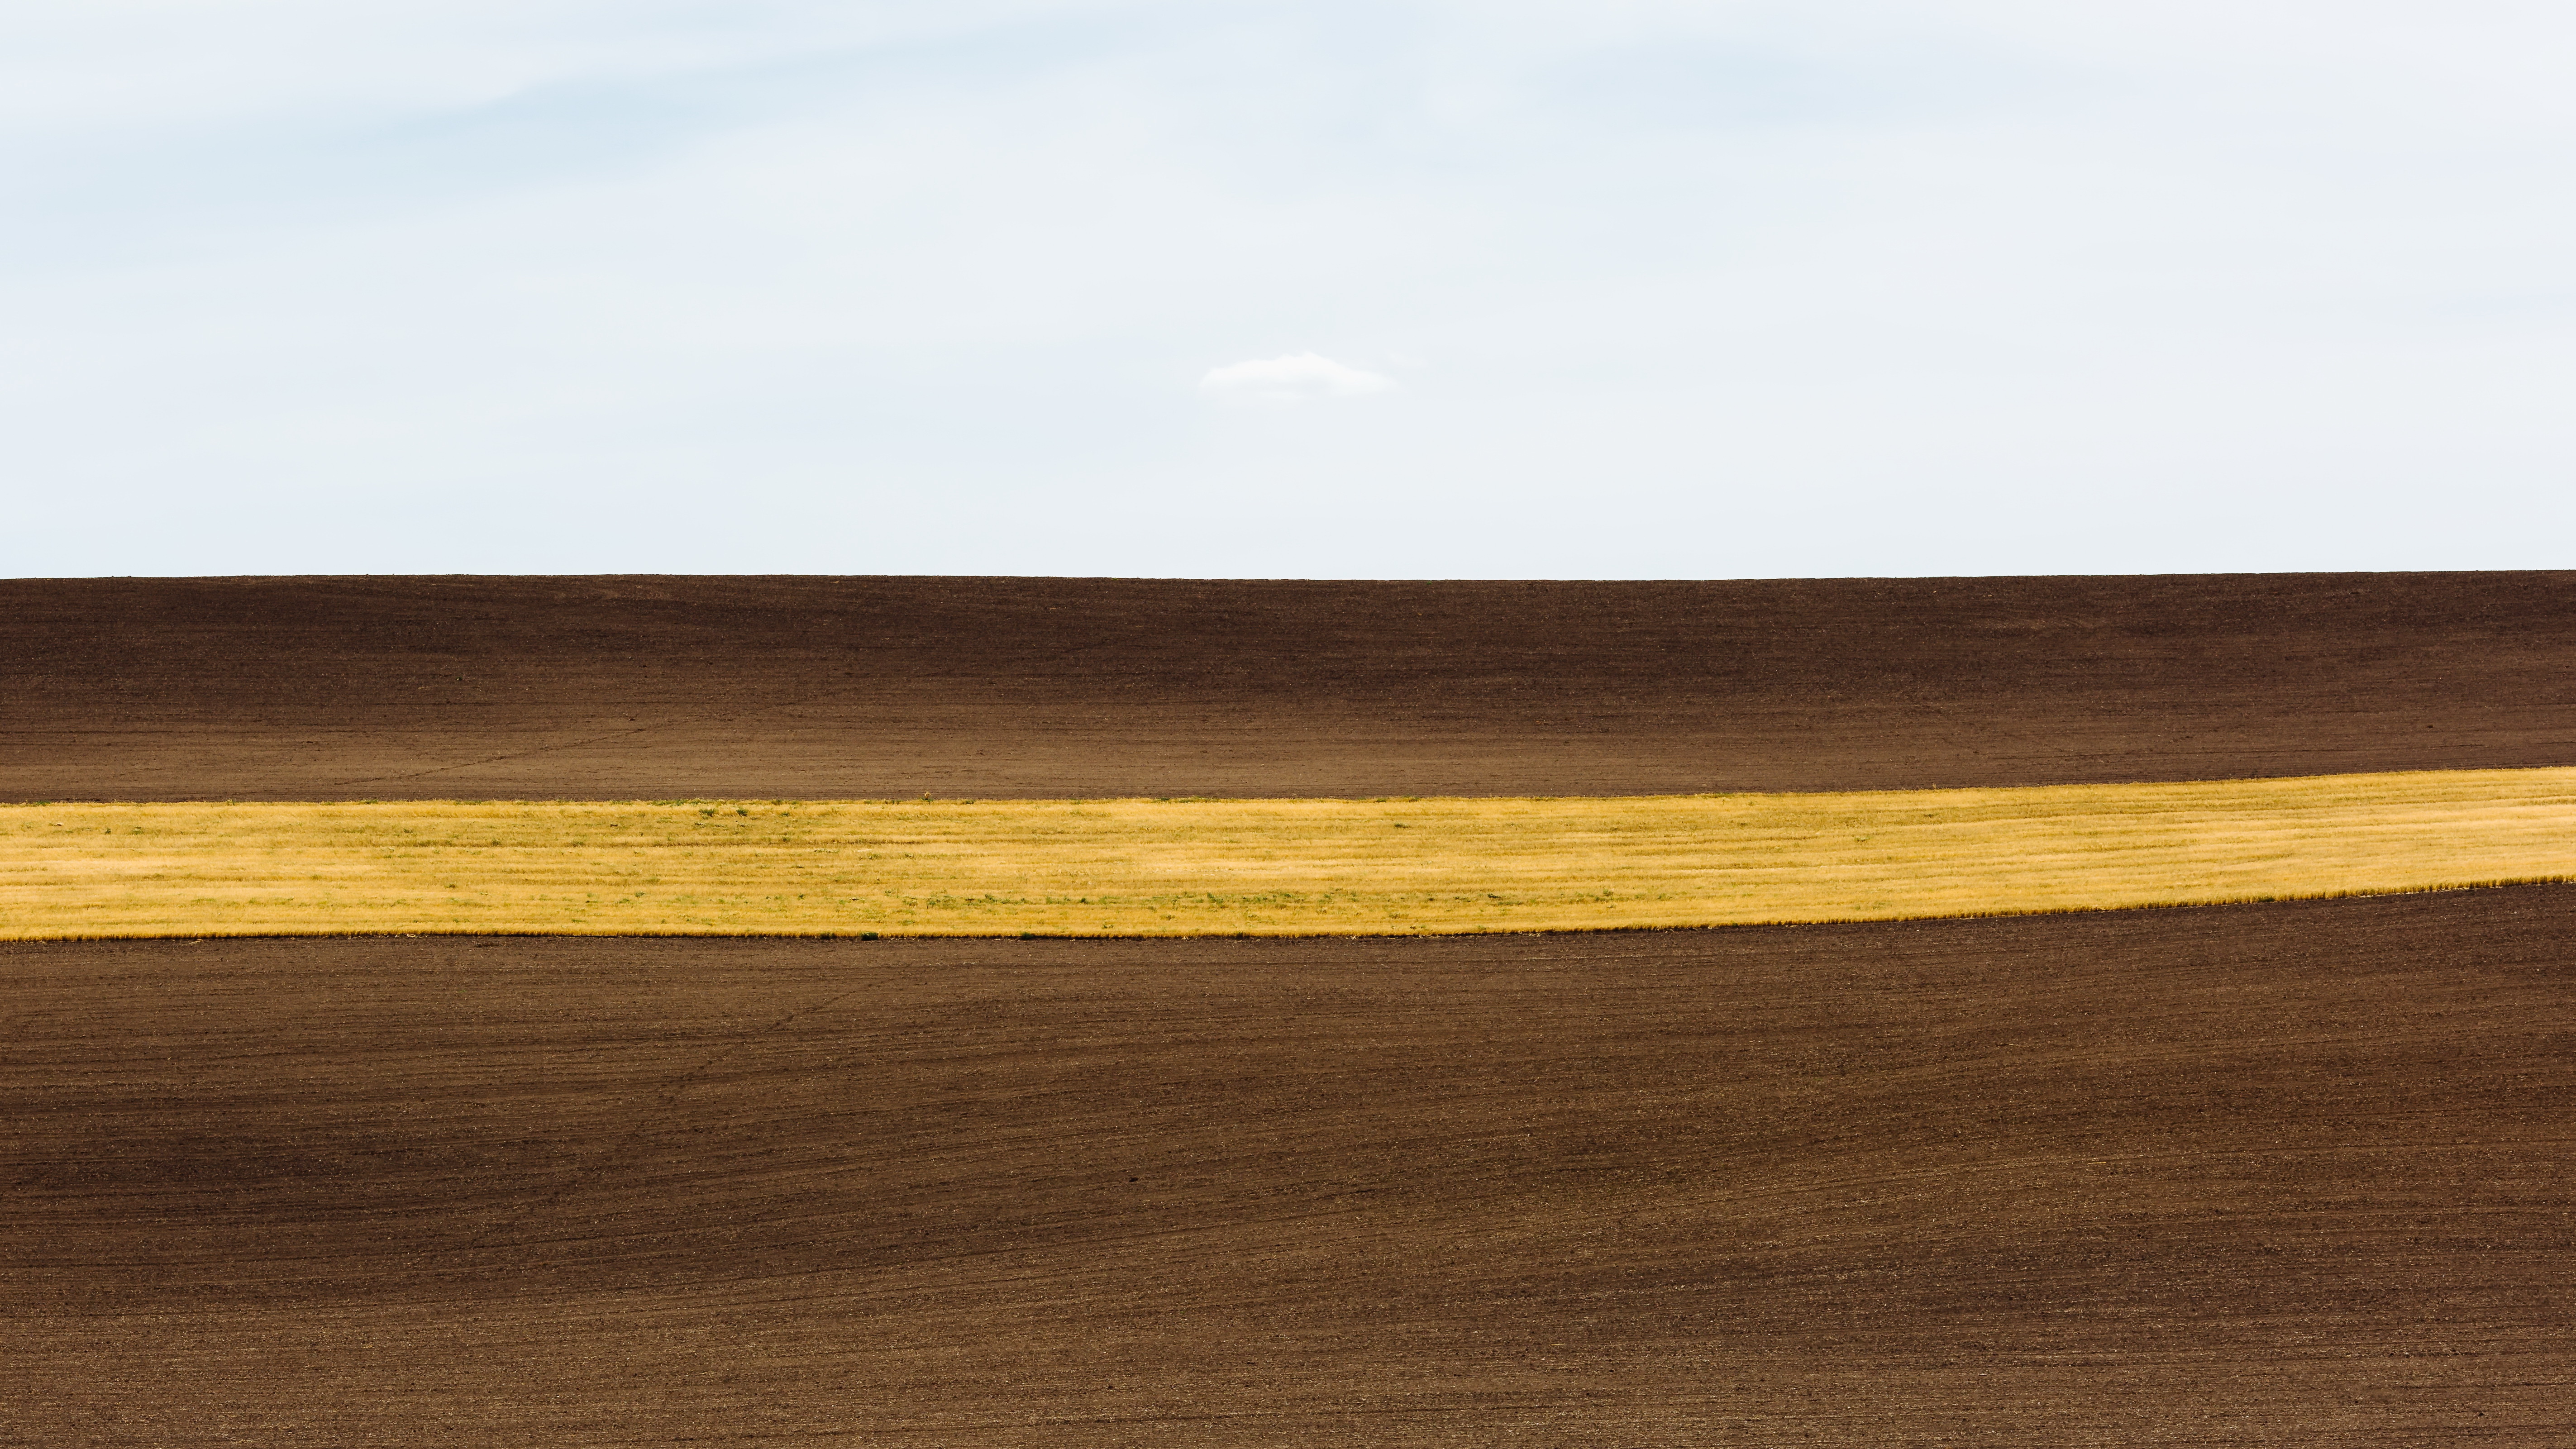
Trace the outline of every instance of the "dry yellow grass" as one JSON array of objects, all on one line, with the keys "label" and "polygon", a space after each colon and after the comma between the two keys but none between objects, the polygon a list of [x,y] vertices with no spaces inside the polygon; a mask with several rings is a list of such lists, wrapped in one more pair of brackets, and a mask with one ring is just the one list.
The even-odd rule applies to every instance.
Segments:
[{"label": "dry yellow grass", "polygon": [[1197,801],[226,804],[71,804],[0,806],[0,938],[407,932],[642,934],[1128,935],[1433,933],[1691,926],[2032,912],[2413,890],[2576,876],[2576,769],[2414,773],[2185,784],[1642,798]]}]

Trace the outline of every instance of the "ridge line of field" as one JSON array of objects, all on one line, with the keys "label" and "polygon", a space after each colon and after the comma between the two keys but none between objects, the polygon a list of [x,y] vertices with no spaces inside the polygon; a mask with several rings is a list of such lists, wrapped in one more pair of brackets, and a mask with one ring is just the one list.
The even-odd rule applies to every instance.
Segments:
[{"label": "ridge line of field", "polygon": [[0,802],[0,810],[75,807],[301,809],[526,806],[616,807],[621,806],[952,806],[1021,807],[1128,804],[1233,805],[1659,801],[1763,798],[1795,800],[1991,793],[2280,786],[2332,780],[2359,782],[2450,777],[2471,778],[2576,773],[2576,766],[2478,766],[2167,779],[1919,786],[1861,789],[1676,791],[1637,793],[1473,793],[1306,795],[1107,794],[1030,797],[1003,795],[808,796],[800,795],[371,797],[350,799],[263,799],[210,795],[185,799],[64,795]]}]

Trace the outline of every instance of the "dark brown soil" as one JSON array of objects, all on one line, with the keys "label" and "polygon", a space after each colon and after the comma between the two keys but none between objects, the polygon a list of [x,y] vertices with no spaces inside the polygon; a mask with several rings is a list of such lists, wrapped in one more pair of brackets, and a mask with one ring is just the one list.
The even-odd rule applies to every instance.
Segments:
[{"label": "dark brown soil", "polygon": [[[0,945],[0,1444],[789,1446],[2568,1445],[2576,1418],[2576,886],[2430,896],[2008,920],[1620,935],[1307,942],[833,942],[396,939]],[[1719,584],[1193,584],[987,580],[387,579],[0,582],[0,798],[1568,793],[2017,783],[2576,763],[2576,574],[2506,574]]]},{"label": "dark brown soil", "polygon": [[1504,1445],[2565,1445],[2576,1416],[2576,887],[2012,920],[1567,937],[1177,942],[808,942],[441,938],[21,945],[0,950],[11,993],[0,1119],[8,1125],[0,1439],[30,1444]]},{"label": "dark brown soil", "polygon": [[761,578],[404,578],[0,581],[0,799],[1576,794],[1885,788],[2576,764],[2576,572],[1671,583],[1373,583]]}]

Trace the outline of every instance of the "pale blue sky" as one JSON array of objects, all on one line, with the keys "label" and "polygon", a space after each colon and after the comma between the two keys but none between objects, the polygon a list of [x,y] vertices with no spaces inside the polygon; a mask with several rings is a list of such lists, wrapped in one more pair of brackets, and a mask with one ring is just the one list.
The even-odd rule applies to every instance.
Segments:
[{"label": "pale blue sky", "polygon": [[2576,520],[2576,12],[2540,3],[1581,3],[869,3],[321,0],[0,0],[0,574],[685,571],[1640,577],[2570,566]]}]

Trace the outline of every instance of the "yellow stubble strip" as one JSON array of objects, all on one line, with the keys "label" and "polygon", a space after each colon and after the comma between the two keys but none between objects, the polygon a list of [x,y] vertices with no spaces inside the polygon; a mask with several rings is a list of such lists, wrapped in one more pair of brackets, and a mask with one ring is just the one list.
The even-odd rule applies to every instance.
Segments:
[{"label": "yellow stubble strip", "polygon": [[1047,935],[1365,934],[1608,929],[2002,914],[2394,892],[2576,878],[2576,768],[2355,775],[2224,782],[1888,792],[1528,799],[690,802],[114,803],[0,805],[0,939],[379,933]]}]

